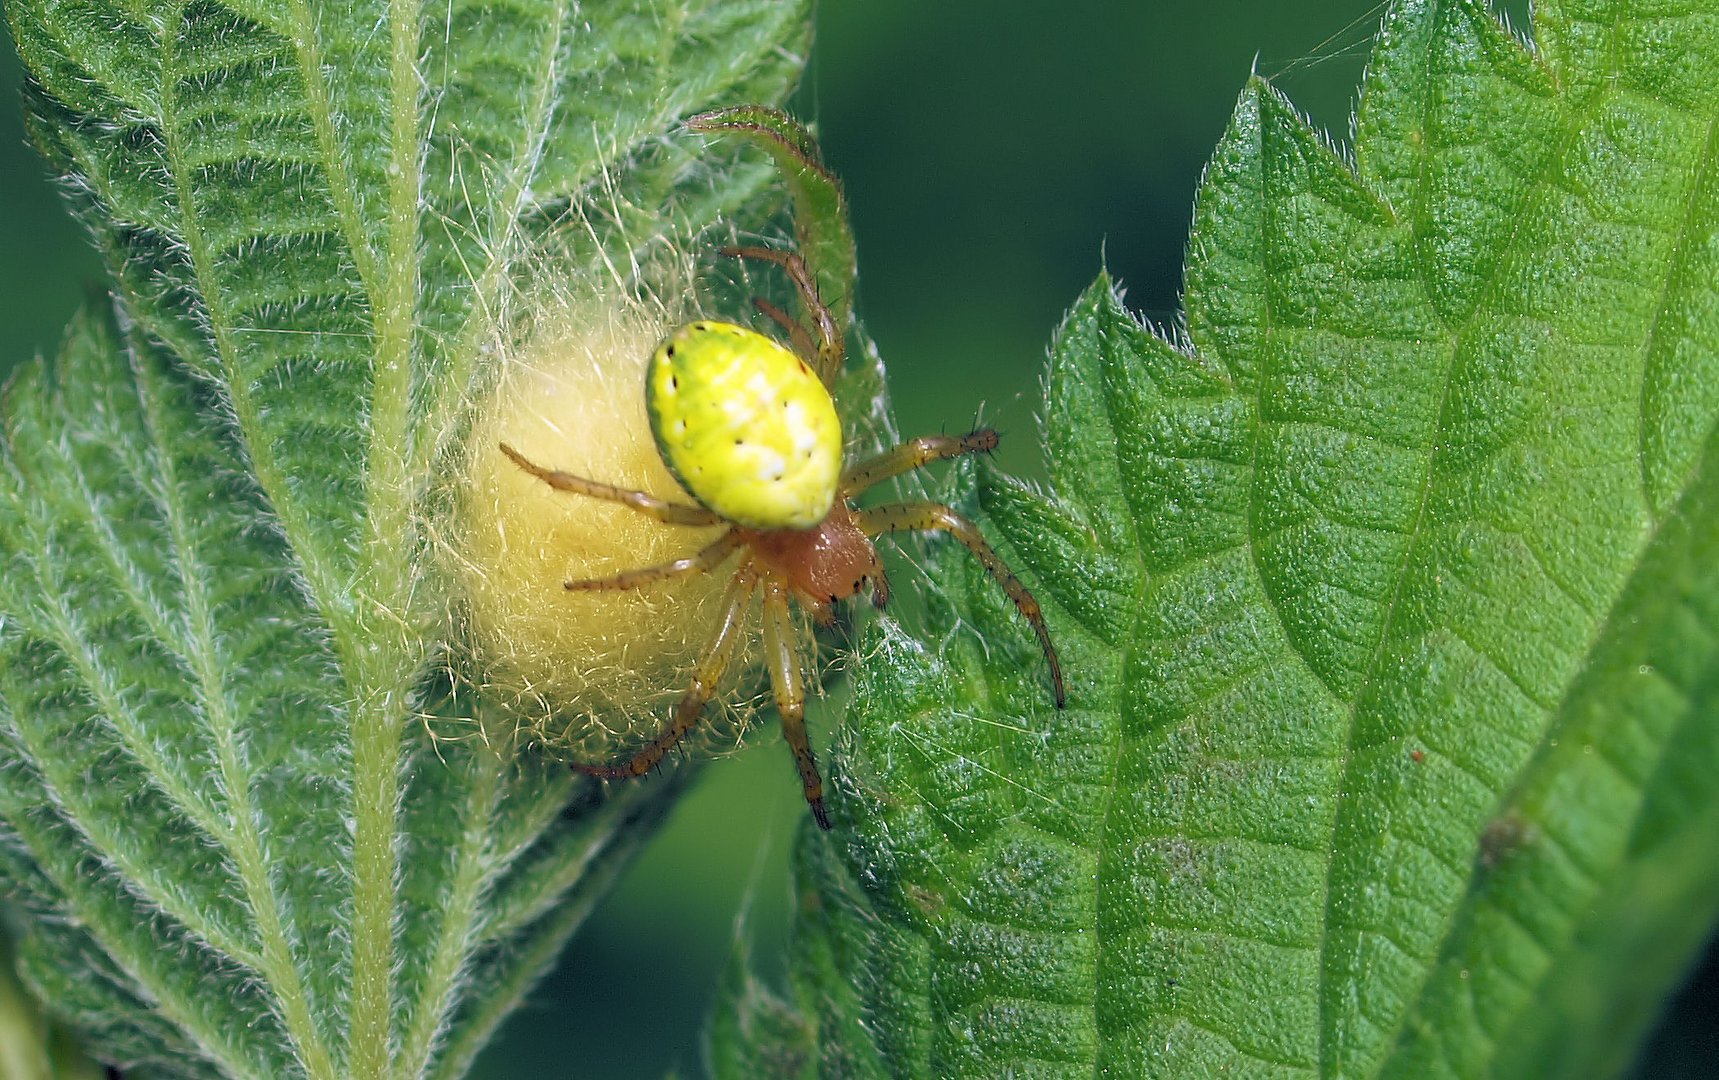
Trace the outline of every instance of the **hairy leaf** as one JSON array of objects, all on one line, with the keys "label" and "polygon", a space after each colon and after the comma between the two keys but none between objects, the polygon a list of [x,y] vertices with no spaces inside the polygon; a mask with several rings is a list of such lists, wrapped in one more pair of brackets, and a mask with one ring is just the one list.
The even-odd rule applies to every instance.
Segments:
[{"label": "hairy leaf", "polygon": [[842,1076],[1591,1076],[1618,1069],[1719,909],[1719,576],[1719,365],[1718,9],[1703,0],[1539,4],[1530,47],[1474,0],[1404,0],[1388,13],[1358,110],[1353,161],[1347,161],[1265,83],[1248,86],[1201,185],[1186,270],[1186,336],[1164,337],[1134,322],[1105,278],[1074,306],[1053,347],[1044,417],[1050,494],[980,471],[975,492],[999,539],[1046,605],[1071,683],[1068,710],[1054,711],[1031,634],[964,553],[937,545],[925,586],[933,611],[923,640],[883,621],[857,677],[831,838],[803,835],[795,994],[818,1033],[823,1073]]},{"label": "hairy leaf", "polygon": [[421,715],[473,712],[431,676],[445,624],[418,527],[510,282],[572,206],[612,265],[755,202],[768,171],[669,136],[680,117],[738,98],[779,98],[796,78],[808,14],[800,0],[612,4],[597,12],[557,0],[452,4],[11,0],[7,14],[27,69],[32,135],[62,175],[112,271],[119,321],[82,315],[57,358],[25,367],[6,396],[0,494],[0,877],[23,916],[19,967],[45,1003],[105,1057],[139,1076],[456,1076],[551,959],[676,793],[679,781],[602,796],[557,768],[480,740],[432,743]]}]

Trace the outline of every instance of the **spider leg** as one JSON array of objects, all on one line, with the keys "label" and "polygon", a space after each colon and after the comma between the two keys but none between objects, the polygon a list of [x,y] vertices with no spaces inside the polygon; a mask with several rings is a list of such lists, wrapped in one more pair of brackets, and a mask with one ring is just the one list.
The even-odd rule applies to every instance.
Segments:
[{"label": "spider leg", "polygon": [[641,491],[626,489],[536,465],[506,443],[500,443],[500,450],[520,468],[557,490],[566,491],[625,505],[667,524],[698,526],[710,526],[724,523],[724,519],[708,509],[667,502]]},{"label": "spider leg", "polygon": [[970,454],[991,452],[998,444],[998,435],[994,429],[982,428],[963,436],[931,435],[914,438],[847,468],[839,480],[839,490],[842,497],[852,497],[884,480],[910,472],[936,462]]},{"label": "spider leg", "polygon": [[807,359],[817,363],[820,359],[817,345],[813,341],[810,334],[802,324],[796,321],[778,306],[762,296],[756,296],[751,299],[755,307],[788,333],[798,354]]},{"label": "spider leg", "polygon": [[816,353],[818,373],[827,386],[841,369],[845,356],[842,330],[836,325],[834,315],[822,301],[815,281],[803,258],[799,254],[760,246],[728,246],[720,249],[720,255],[769,262],[782,267],[794,284],[809,315],[816,325],[818,341]]},{"label": "spider leg", "polygon": [[732,657],[758,580],[758,572],[748,561],[736,573],[728,588],[718,629],[695,664],[691,685],[677,704],[671,722],[657,737],[626,761],[610,764],[573,763],[570,767],[581,773],[602,778],[617,779],[643,776],[657,766],[666,754],[684,739],[696,726],[706,705],[714,695]]},{"label": "spider leg", "polygon": [[794,645],[788,605],[788,588],[785,582],[772,575],[766,578],[763,605],[764,642],[777,708],[784,734],[793,753],[803,785],[804,796],[820,828],[830,830],[831,824],[823,796],[823,785],[808,738],[804,720],[805,696],[799,655]]},{"label": "spider leg", "polygon": [[1032,628],[1039,641],[1050,671],[1055,704],[1060,709],[1066,704],[1066,694],[1060,662],[1050,637],[1039,603],[1001,559],[972,522],[948,507],[930,502],[903,502],[858,511],[856,515],[860,529],[870,536],[901,531],[945,531],[971,551],[990,575],[1003,589]]},{"label": "spider leg", "polygon": [[661,564],[622,572],[611,577],[594,579],[568,580],[563,587],[569,591],[614,591],[625,590],[664,580],[692,575],[713,569],[742,546],[745,541],[733,530],[729,530],[716,540],[691,556]]}]

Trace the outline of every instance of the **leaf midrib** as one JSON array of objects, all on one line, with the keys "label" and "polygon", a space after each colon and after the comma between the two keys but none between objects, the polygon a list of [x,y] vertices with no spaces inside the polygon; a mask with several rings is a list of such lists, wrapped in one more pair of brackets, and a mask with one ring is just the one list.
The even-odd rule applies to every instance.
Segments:
[{"label": "leaf midrib", "polygon": [[[1656,536],[1662,521],[1662,515],[1656,501],[1649,472],[1648,421],[1649,365],[1652,359],[1673,281],[1685,276],[1694,250],[1688,242],[1694,221],[1715,177],[1714,163],[1719,157],[1719,119],[1709,119],[1706,136],[1676,233],[1677,239],[1667,271],[1656,297],[1641,351],[1642,380],[1637,405],[1638,428],[1637,453],[1640,464],[1640,483],[1642,503],[1652,524],[1652,531]],[[1685,491],[1700,465],[1699,457],[1676,489],[1679,494]]]},{"label": "leaf midrib", "polygon": [[[1371,654],[1349,700],[1331,693],[1345,720],[1340,751],[1341,775],[1331,827],[1333,843],[1340,836],[1348,805],[1340,795],[1355,790],[1354,743],[1360,704],[1373,688],[1398,614],[1408,568],[1424,550],[1426,516],[1440,449],[1445,441],[1450,393],[1463,343],[1498,284],[1514,250],[1527,213],[1518,213],[1482,287],[1477,290],[1461,325],[1449,328],[1436,422],[1425,458],[1421,489],[1417,499],[1414,521],[1409,531]],[[1325,860],[1325,900],[1319,938],[1319,1062],[1322,1075],[1342,1076],[1341,1045],[1334,1036],[1335,1013],[1332,1004],[1340,989],[1334,982],[1331,929],[1339,902],[1331,877],[1336,861],[1334,847]],[[1427,191],[1426,173],[1432,152],[1423,142],[1418,156],[1414,206],[1418,212]],[[1536,205],[1549,186],[1543,176],[1535,180],[1533,192],[1522,201],[1525,209]],[[1415,249],[1423,299],[1435,313],[1426,284],[1428,268]],[[1573,118],[1558,144],[1557,159],[1578,126]],[[1422,131],[1429,129],[1431,103],[1429,95],[1423,97]],[[1422,74],[1428,86],[1434,85],[1429,48]],[[1381,200],[1397,223],[1403,220],[1385,200]],[[1309,657],[1301,656],[1302,662],[1311,668]],[[1406,1021],[1406,1010],[1397,1026]]]},{"label": "leaf midrib", "polygon": [[[213,613],[205,586],[217,576],[199,557],[199,548],[182,506],[170,494],[180,489],[171,453],[152,454],[161,481],[152,496],[167,521],[172,537],[171,562],[175,565],[186,606],[185,628],[191,647],[188,652],[206,728],[213,742],[231,822],[227,844],[256,924],[261,946],[261,972],[280,1007],[283,1022],[310,1077],[334,1077],[334,1066],[316,1023],[303,974],[299,968],[263,847],[249,784],[249,774],[237,736],[239,724],[225,686]],[[148,377],[137,364],[138,397],[153,447],[161,447],[161,419]]]},{"label": "leaf midrib", "polygon": [[[428,397],[429,418],[421,424],[419,437],[411,442],[409,475],[430,478],[434,456],[444,449],[439,438],[455,428],[450,419],[479,355],[476,337],[490,330],[495,300],[515,257],[518,225],[550,132],[561,85],[560,55],[573,6],[561,5],[543,42],[522,142],[491,204],[503,222],[482,247],[490,256],[480,275],[470,275],[476,296],[452,358]],[[500,794],[499,779],[504,767],[503,754],[478,752],[481,759],[466,802],[466,823],[455,858],[453,879],[423,989],[414,1005],[403,1035],[400,1076],[423,1076],[456,1001],[458,984],[476,947],[493,939],[479,904],[513,853],[496,851],[492,824]]]},{"label": "leaf midrib", "polygon": [[[1117,737],[1108,772],[1108,783],[1096,831],[1091,932],[1094,945],[1094,984],[1090,1008],[1095,1039],[1092,1069],[1093,1080],[1104,1080],[1105,1075],[1100,1000],[1105,984],[1104,976],[1105,938],[1101,926],[1112,817],[1119,785],[1118,779],[1129,743],[1123,704],[1118,699],[1115,703]],[[1145,547],[1136,515],[1129,513],[1123,515],[1133,542],[1130,553],[1136,563],[1136,591],[1134,612],[1144,611],[1144,598],[1151,592],[1153,576],[1144,556]],[[1107,337],[1098,323],[1100,312],[1094,312],[1095,334],[1100,364],[1108,367],[1113,362],[1107,351],[1115,347],[1116,337]],[[1119,672],[1128,672],[1136,658],[1140,636],[1129,634],[1119,660]],[[1100,389],[1106,417],[1112,432],[1118,428],[1113,396],[1106,385]],[[1112,459],[1120,478],[1129,472],[1122,458],[1122,439],[1112,439]],[[1104,285],[1106,298],[1130,320],[1107,280]],[[1121,696],[1124,680],[1118,679],[1117,698]],[[1101,370],[1101,379],[1109,380],[1108,372]],[[1142,325],[1141,332],[1151,333]]]},{"label": "leaf midrib", "polygon": [[[1486,305],[1506,279],[1503,271],[1513,264],[1522,223],[1530,219],[1554,186],[1547,175],[1549,169],[1542,167],[1522,201],[1522,211],[1513,216],[1510,231],[1462,323],[1449,329],[1450,342],[1440,398],[1439,417],[1427,458],[1421,493],[1418,499],[1415,519],[1396,577],[1374,649],[1350,702],[1338,702],[1347,716],[1341,757],[1343,779],[1338,791],[1352,791],[1357,778],[1353,771],[1353,744],[1359,708],[1372,689],[1398,614],[1406,568],[1424,551],[1425,534],[1423,530],[1437,458],[1447,432],[1446,411],[1458,355],[1482,315],[1493,310]],[[1325,1075],[1342,1075],[1341,1062],[1333,1059],[1339,1047],[1334,1043],[1331,1004],[1338,989],[1334,984],[1330,952],[1332,916],[1337,902],[1330,875],[1336,859],[1326,860],[1326,907],[1320,938],[1320,1059]],[[1571,145],[1601,109],[1626,92],[1615,78],[1606,81],[1604,90],[1587,98],[1581,105],[1569,109],[1558,138],[1544,160],[1549,164],[1564,161]],[[1691,188],[1672,258],[1668,259],[1641,351],[1643,376],[1637,396],[1646,392],[1645,363],[1681,255],[1688,251],[1689,227],[1698,204],[1700,179]],[[1646,455],[1642,452],[1642,507],[1651,523],[1622,572],[1620,581],[1634,576],[1659,530],[1660,522],[1648,493],[1645,470]],[[1545,717],[1552,718],[1529,754],[1531,760],[1556,736],[1555,715],[1562,710],[1563,699],[1544,703],[1517,682],[1514,674],[1494,664]],[[1430,151],[1423,147],[1415,187],[1417,208],[1428,190],[1425,175]],[[1604,633],[1607,611],[1596,618],[1582,655],[1589,655]],[[1388,1044],[1397,1043],[1413,1009],[1401,1009],[1393,1032],[1381,1032]],[[1420,1000],[1434,967],[1425,966],[1415,986],[1404,995],[1405,1000]],[[1719,130],[1709,121],[1707,149],[1701,161],[1709,165],[1718,149]],[[1638,447],[1645,447],[1645,410],[1637,406]],[[1341,823],[1349,805],[1340,801],[1331,831],[1334,838],[1341,832]],[[1542,566],[1542,575],[1569,596],[1569,590]],[[1446,936],[1458,913],[1454,910],[1444,917]],[[1577,597],[1570,597],[1580,609],[1587,610]],[[1712,176],[1711,170],[1703,167],[1701,177]],[[1508,791],[1499,797],[1501,802],[1508,799]],[[1421,278],[1426,281],[1424,261]],[[1615,27],[1613,60],[1615,73]],[[1528,548],[1537,560],[1540,554]],[[1423,286],[1423,295],[1431,295]]]},{"label": "leaf midrib", "polygon": [[414,0],[391,0],[386,11],[390,45],[385,249],[381,292],[373,297],[378,338],[372,388],[365,483],[368,534],[363,549],[361,616],[380,612],[366,634],[374,652],[348,676],[357,700],[351,712],[353,769],[353,877],[351,1010],[347,1068],[354,1076],[395,1076],[405,1061],[392,1053],[399,814],[401,751],[407,703],[406,684],[425,646],[397,607],[408,602],[412,552],[407,465],[415,310],[419,281],[419,130],[421,86],[418,73],[419,9]]},{"label": "leaf midrib", "polygon": [[[1675,236],[1672,254],[1656,297],[1640,354],[1644,373],[1672,285],[1686,267],[1685,259],[1692,249],[1688,241],[1704,194],[1719,171],[1712,166],[1719,160],[1719,121],[1708,121],[1706,135]],[[1676,490],[1672,514],[1656,514],[1647,481],[1645,376],[1642,395],[1638,399],[1638,451],[1644,463],[1641,488],[1642,506],[1651,523],[1622,578],[1625,592],[1653,551],[1665,524],[1689,495],[1690,486],[1703,464],[1699,456]],[[1498,801],[1501,807],[1512,806],[1534,778],[1539,765],[1579,719],[1571,714],[1567,694],[1549,709],[1551,721],[1518,777]],[[1591,865],[1587,854],[1572,847],[1551,830],[1536,832],[1537,840],[1560,850],[1566,863],[1599,892],[1616,876],[1606,871],[1632,859],[1627,843],[1619,850],[1616,862],[1601,866]],[[1632,779],[1632,771],[1610,756],[1607,744],[1595,742],[1592,748],[1596,757],[1628,787],[1643,794],[1649,786]],[[1600,617],[1583,656],[1590,657],[1605,643],[1615,605]],[[1655,750],[1652,767],[1644,771],[1650,776],[1662,766],[1675,741],[1669,737]],[[1553,959],[1559,951],[1539,938],[1532,927],[1519,923],[1530,942]],[[1634,91],[1613,80],[1611,92],[1627,98]],[[1417,1007],[1426,997],[1425,979],[1413,997]],[[1718,428],[1710,424],[1705,442],[1710,446]],[[1682,697],[1689,700],[1691,692],[1668,683]],[[1402,1032],[1400,1024],[1392,1045],[1401,1045]],[[1453,924],[1463,913],[1467,904],[1451,915]],[[1633,812],[1639,816],[1645,797],[1635,805]],[[1579,680],[1568,686],[1567,691],[1582,688]],[[1508,909],[1501,910],[1503,917],[1515,919]],[[1557,970],[1555,964],[1548,962],[1547,973]],[[1405,1010],[1405,1017],[1416,1009]]]},{"label": "leaf midrib", "polygon": [[[254,818],[246,771],[236,741],[236,725],[217,659],[217,636],[204,585],[216,577],[200,560],[182,506],[171,495],[179,488],[171,453],[148,453],[148,461],[138,460],[123,439],[112,448],[121,458],[132,482],[148,498],[170,530],[169,560],[174,566],[187,609],[182,626],[171,624],[114,532],[113,523],[66,449],[59,450],[78,490],[69,503],[95,539],[130,606],[188,678],[215,749],[227,813],[198,799],[192,790],[163,782],[170,772],[142,733],[126,735],[136,726],[122,700],[110,692],[99,694],[103,710],[175,809],[186,816],[210,842],[230,856],[256,925],[259,949],[158,885],[155,872],[128,859],[118,837],[102,828],[98,816],[79,811],[66,814],[97,850],[108,852],[146,903],[156,906],[234,962],[258,975],[278,1002],[287,1031],[304,1058],[310,1077],[333,1077],[333,1064],[319,1038],[303,981],[292,952]],[[74,647],[88,636],[73,625],[73,612],[57,604],[40,632],[76,664],[88,684],[99,660]],[[140,364],[133,368],[152,449],[161,447],[161,425]],[[34,561],[39,570],[54,561],[50,551],[40,548]],[[44,595],[62,596],[56,581],[39,579]],[[75,785],[57,784],[69,809]],[[58,759],[37,747],[36,759],[50,764]]]},{"label": "leaf midrib", "polygon": [[[376,337],[366,474],[368,542],[362,546],[359,595],[355,601],[290,488],[241,365],[231,317],[214,271],[214,256],[203,234],[178,107],[177,26],[184,20],[184,4],[170,8],[162,24],[161,129],[185,243],[240,431],[255,473],[296,556],[297,566],[331,631],[332,644],[349,694],[354,803],[351,1015],[347,1047],[348,1068],[360,1075],[385,1076],[400,1063],[390,1055],[399,757],[405,705],[404,682],[415,663],[414,648],[403,628],[388,622],[366,629],[368,609],[402,602],[409,570],[408,515],[404,468],[417,271],[417,6],[410,0],[392,0],[388,10],[391,88],[386,247],[381,279],[359,221],[324,86],[314,27],[306,28],[302,3],[292,10],[301,19],[292,36],[335,213],[373,309]],[[300,1022],[293,1032],[314,1078],[333,1078],[335,1066],[306,1010],[292,1007]]]}]

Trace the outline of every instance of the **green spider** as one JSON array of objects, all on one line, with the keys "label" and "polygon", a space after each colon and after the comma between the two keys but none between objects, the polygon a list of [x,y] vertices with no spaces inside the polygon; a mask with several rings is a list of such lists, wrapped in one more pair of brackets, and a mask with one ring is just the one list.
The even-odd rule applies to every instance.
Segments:
[{"label": "green spider", "polygon": [[745,327],[704,319],[681,327],[657,348],[647,369],[646,390],[650,424],[662,459],[696,505],[686,505],[537,465],[503,442],[499,449],[518,466],[556,490],[621,503],[671,526],[728,526],[716,540],[689,557],[608,577],[565,582],[570,591],[628,590],[649,583],[713,571],[738,555],[715,631],[694,665],[690,683],[662,732],[629,759],[611,764],[574,764],[577,771],[609,779],[643,776],[695,728],[730,664],[754,595],[762,592],[763,645],[777,708],[811,810],[820,828],[831,829],[820,776],[806,731],[803,663],[794,635],[789,603],[798,600],[821,626],[834,624],[836,604],[869,589],[873,605],[883,608],[890,592],[873,538],[901,531],[946,531],[973,553],[1033,628],[1048,664],[1056,707],[1066,704],[1062,669],[1038,603],[969,520],[943,504],[920,500],[857,508],[852,500],[879,482],[942,460],[993,450],[998,433],[985,427],[960,437],[922,436],[844,468],[841,424],[829,388],[845,362],[843,336],[799,254],[760,247],[724,248],[722,254],[778,264],[791,278],[814,325],[811,331],[761,297],[753,302],[788,334],[794,350]]}]

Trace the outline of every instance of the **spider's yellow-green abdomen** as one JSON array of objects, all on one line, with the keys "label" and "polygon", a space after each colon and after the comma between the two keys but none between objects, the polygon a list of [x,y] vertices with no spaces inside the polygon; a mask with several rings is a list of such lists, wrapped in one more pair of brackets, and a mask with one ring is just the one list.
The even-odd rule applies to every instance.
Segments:
[{"label": "spider's yellow-green abdomen", "polygon": [[809,529],[824,520],[833,505],[842,465],[842,431],[832,398],[818,376],[796,354],[757,332],[724,322],[699,321],[681,328],[655,351],[647,375],[647,404],[654,435],[665,463],[698,503],[741,526],[759,529]]}]

